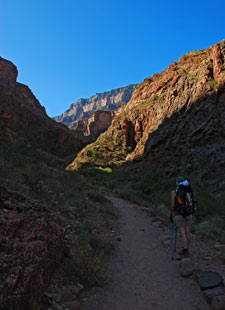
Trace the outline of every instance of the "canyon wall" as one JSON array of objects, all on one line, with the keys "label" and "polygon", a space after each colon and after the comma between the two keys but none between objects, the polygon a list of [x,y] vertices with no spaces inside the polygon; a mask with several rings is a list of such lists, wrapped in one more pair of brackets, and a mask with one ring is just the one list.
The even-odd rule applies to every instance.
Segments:
[{"label": "canyon wall", "polygon": [[80,99],[76,102],[71,105],[70,108],[61,115],[54,118],[58,123],[59,121],[70,128],[77,128],[79,120],[85,120],[90,118],[93,112],[101,110],[104,111],[113,111],[125,104],[129,101],[134,90],[137,85],[133,84],[128,86],[101,93],[98,93],[88,99]]},{"label": "canyon wall", "polygon": [[3,130],[9,133],[15,132],[21,136],[27,138],[30,144],[42,150],[61,157],[65,157],[80,150],[91,140],[78,133],[72,132],[65,126],[54,121],[47,115],[44,107],[39,102],[32,92],[27,86],[17,82],[17,77],[18,73],[17,69],[13,63],[2,58],[0,58],[0,125]]},{"label": "canyon wall", "polygon": [[[99,165],[103,166],[114,165],[120,165],[127,161],[141,161],[150,169],[154,167],[163,169],[170,174],[176,174],[184,170],[192,173],[196,173],[203,178],[211,178],[213,172],[222,175],[225,169],[224,155],[225,141],[225,125],[224,121],[225,113],[225,40],[206,49],[188,53],[172,64],[164,71],[144,80],[141,84],[136,87],[129,102],[114,119],[111,126],[95,143],[84,148],[68,169],[78,169],[83,167]],[[102,152],[97,152],[100,146]]]}]

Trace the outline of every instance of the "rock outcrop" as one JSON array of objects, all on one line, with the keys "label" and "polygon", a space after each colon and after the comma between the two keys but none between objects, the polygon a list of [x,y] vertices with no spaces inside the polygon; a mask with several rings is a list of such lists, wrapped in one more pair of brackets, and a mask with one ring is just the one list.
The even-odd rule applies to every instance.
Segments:
[{"label": "rock outcrop", "polygon": [[[225,130],[224,120],[225,114],[225,40],[206,49],[188,53],[182,57],[177,63],[173,63],[164,71],[144,80],[142,84],[138,85],[134,91],[131,99],[118,116],[115,117],[110,128],[93,144],[84,148],[68,169],[76,169],[87,166],[100,165],[98,166],[118,165],[130,160],[138,161],[143,160],[149,169],[153,167],[164,169],[168,174],[175,174],[181,171],[186,171],[196,173],[202,178],[210,179],[213,173],[224,174],[225,167],[224,154],[225,144],[224,140]],[[100,147],[102,152],[97,152]]]},{"label": "rock outcrop", "polygon": [[89,142],[89,139],[81,134],[72,132],[65,126],[56,122],[47,116],[45,109],[39,102],[28,87],[16,81],[18,73],[17,69],[13,63],[2,58],[0,58],[0,115],[1,121],[0,126],[6,131],[15,132],[28,139],[29,143],[38,148],[45,151],[58,156],[64,157],[80,150]]},{"label": "rock outcrop", "polygon": [[89,99],[80,99],[76,102],[72,104],[68,110],[60,116],[54,117],[55,120],[62,123],[70,128],[79,128],[80,124],[79,120],[85,120],[91,117],[93,112],[98,110],[109,111],[113,111],[125,104],[129,101],[134,90],[137,85],[133,84],[122,88],[116,89],[106,92],[102,93],[98,93],[93,96]]},{"label": "rock outcrop", "polygon": [[111,111],[103,111],[99,110],[97,111],[92,113],[91,117],[88,119],[83,120],[79,120],[77,124],[76,131],[80,131],[81,132],[86,136],[90,136],[94,139],[95,139],[108,128],[111,124],[115,114],[115,112]]}]

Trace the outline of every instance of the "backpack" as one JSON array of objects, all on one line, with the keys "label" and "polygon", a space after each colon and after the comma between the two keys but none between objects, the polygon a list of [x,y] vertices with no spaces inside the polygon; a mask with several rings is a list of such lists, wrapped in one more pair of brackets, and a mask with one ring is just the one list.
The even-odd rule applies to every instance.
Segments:
[{"label": "backpack", "polygon": [[179,214],[184,216],[184,217],[193,213],[194,213],[195,207],[194,208],[193,194],[191,186],[185,186],[181,184],[182,185],[179,185],[176,191],[175,202],[175,211]]}]

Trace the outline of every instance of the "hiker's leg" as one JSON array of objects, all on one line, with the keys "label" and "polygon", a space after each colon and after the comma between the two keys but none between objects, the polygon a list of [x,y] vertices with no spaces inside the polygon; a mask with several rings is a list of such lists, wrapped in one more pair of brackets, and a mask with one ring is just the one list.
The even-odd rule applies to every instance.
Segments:
[{"label": "hiker's leg", "polygon": [[185,227],[185,223],[186,225],[184,217],[181,215],[177,215],[173,218],[175,219],[176,227],[178,227],[179,230],[182,238],[182,244],[184,249],[187,249],[187,241]]},{"label": "hiker's leg", "polygon": [[183,248],[186,249],[188,249],[188,241],[185,227],[179,227],[180,232],[182,237],[183,244]]},{"label": "hiker's leg", "polygon": [[188,215],[185,220],[186,224],[185,222],[185,230],[187,242],[187,248],[189,248],[190,244],[190,233],[192,221],[192,214],[190,215]]},{"label": "hiker's leg", "polygon": [[185,232],[187,243],[187,250],[189,248],[190,244],[190,231],[191,227],[190,226],[186,226],[185,228]]}]

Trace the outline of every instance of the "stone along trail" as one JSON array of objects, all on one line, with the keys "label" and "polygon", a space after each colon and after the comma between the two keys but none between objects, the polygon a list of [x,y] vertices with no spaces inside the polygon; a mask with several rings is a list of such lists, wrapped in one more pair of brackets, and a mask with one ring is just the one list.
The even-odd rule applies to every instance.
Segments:
[{"label": "stone along trail", "polygon": [[[108,272],[109,284],[104,288],[96,290],[91,294],[86,297],[83,303],[83,309],[88,310],[153,310],[207,310],[209,307],[202,295],[199,288],[193,279],[182,278],[178,272],[178,262],[171,260],[169,246],[164,247],[162,243],[163,230],[153,223],[151,217],[145,212],[133,205],[129,202],[110,195],[109,199],[113,202],[116,208],[118,208],[120,216],[119,230],[117,233],[120,241],[117,242],[116,253],[109,264]],[[163,233],[169,235],[169,230]]]}]

